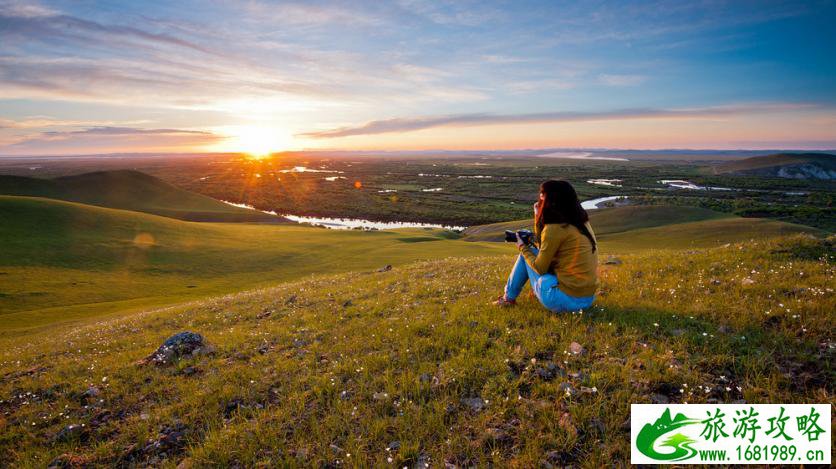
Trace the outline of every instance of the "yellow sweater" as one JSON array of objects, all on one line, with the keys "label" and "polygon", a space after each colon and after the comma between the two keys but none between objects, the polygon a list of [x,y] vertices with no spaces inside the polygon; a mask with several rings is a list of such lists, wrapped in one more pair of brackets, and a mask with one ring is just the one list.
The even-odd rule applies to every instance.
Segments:
[{"label": "yellow sweater", "polygon": [[[520,251],[531,268],[540,274],[553,273],[557,276],[559,289],[568,295],[574,297],[587,297],[595,294],[597,287],[597,270],[598,262],[596,253],[592,249],[592,245],[588,238],[574,226],[569,224],[546,224],[539,236],[539,253],[535,256],[528,245],[520,247]],[[586,226],[594,238],[595,236],[591,226],[587,222]]]}]

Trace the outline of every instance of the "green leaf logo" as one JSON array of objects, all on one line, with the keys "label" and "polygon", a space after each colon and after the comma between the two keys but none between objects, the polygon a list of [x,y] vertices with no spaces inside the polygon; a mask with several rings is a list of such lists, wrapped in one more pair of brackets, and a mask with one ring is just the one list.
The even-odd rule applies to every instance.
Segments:
[{"label": "green leaf logo", "polygon": [[693,457],[698,452],[689,445],[696,441],[680,433],[673,434],[666,440],[659,445],[661,446],[674,448],[673,452],[658,453],[654,448],[655,443],[663,436],[675,430],[684,426],[699,423],[700,419],[691,419],[682,414],[677,414],[672,420],[669,408],[666,408],[662,416],[652,424],[645,424],[639,433],[636,440],[637,449],[647,457],[663,461],[679,461]]}]

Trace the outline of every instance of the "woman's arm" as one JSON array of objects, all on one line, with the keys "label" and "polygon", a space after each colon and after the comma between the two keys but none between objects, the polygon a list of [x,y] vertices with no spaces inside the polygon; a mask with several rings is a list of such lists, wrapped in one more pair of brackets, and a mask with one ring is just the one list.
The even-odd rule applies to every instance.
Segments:
[{"label": "woman's arm", "polygon": [[539,251],[537,255],[533,253],[528,245],[524,245],[519,248],[529,266],[541,275],[547,273],[562,240],[560,229],[549,225],[545,225],[540,236],[540,242]]}]

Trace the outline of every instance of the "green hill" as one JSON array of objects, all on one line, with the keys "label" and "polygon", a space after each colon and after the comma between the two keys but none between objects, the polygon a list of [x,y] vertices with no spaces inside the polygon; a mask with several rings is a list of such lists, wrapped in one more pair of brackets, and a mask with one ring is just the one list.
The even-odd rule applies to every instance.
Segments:
[{"label": "green hill", "polygon": [[817,153],[783,153],[770,155],[753,157],[726,163],[712,167],[713,174],[740,174],[805,179],[822,179],[827,180],[836,179],[836,155]]},{"label": "green hill", "polygon": [[447,234],[439,230],[408,230],[400,232],[337,231],[296,225],[194,223],[141,213],[39,198],[0,196],[0,304],[0,331],[23,329],[119,311],[134,310],[259,285],[295,279],[315,273],[370,270],[389,264],[396,265],[417,260],[508,252],[501,245],[472,243],[447,239]]},{"label": "green hill", "polygon": [[[0,459],[11,467],[196,467],[411,467],[419,465],[470,467],[607,467],[630,458],[630,403],[817,402],[834,403],[832,332],[836,316],[836,298],[831,292],[833,251],[830,242],[800,236],[684,252],[647,251],[622,257],[623,264],[603,266],[598,304],[580,314],[550,314],[524,294],[514,309],[497,309],[488,303],[500,292],[513,256],[437,260],[396,267],[389,271],[317,276],[265,289],[231,295],[35,336],[0,340]],[[169,366],[139,365],[168,337],[183,330],[201,333],[215,352],[189,356]],[[340,233],[349,251],[362,236],[397,245],[398,233]],[[454,246],[463,253],[479,244],[441,241],[405,245]],[[357,259],[378,258],[372,250]]]},{"label": "green hill", "polygon": [[[621,252],[636,249],[672,249],[709,246],[752,238],[761,238],[798,233],[822,233],[816,229],[798,225],[764,219],[744,218],[697,207],[651,206],[624,206],[590,211],[590,221],[604,252]],[[532,220],[516,221],[470,227],[463,234],[462,239],[469,241],[504,241],[504,230],[531,229]]]},{"label": "green hill", "polygon": [[0,195],[10,195],[48,198],[76,202],[103,207],[131,210],[191,221],[244,222],[279,222],[283,219],[265,213],[232,206],[208,197],[177,188],[157,178],[138,171],[126,170],[94,172],[51,179],[41,179],[17,176],[0,175]]}]

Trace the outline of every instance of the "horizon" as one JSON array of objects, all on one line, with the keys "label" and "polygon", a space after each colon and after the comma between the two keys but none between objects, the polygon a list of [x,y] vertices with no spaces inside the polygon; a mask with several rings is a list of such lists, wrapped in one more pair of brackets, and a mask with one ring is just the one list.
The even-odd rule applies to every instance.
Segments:
[{"label": "horizon", "polygon": [[827,23],[836,13],[835,1],[716,2],[690,5],[661,2],[580,4],[531,1],[510,5],[503,2],[326,2],[130,3],[0,0],[0,156],[40,157],[140,153],[246,153],[257,156],[290,151],[437,152],[550,150],[745,151],[833,151],[836,145],[836,53],[823,45],[836,42],[836,32]]},{"label": "horizon", "polygon": [[[515,148],[503,150],[478,148],[461,150],[438,149],[420,150],[390,150],[358,149],[354,150],[332,149],[312,149],[290,150],[266,154],[254,159],[273,159],[283,156],[297,156],[307,154],[325,156],[343,154],[347,156],[416,156],[448,153],[452,156],[466,156],[470,153],[477,153],[500,157],[544,157],[547,155],[532,155],[526,153],[541,152],[639,153],[643,154],[680,153],[682,157],[692,156],[719,156],[723,154],[734,153],[741,157],[763,156],[780,153],[799,154],[809,153],[836,157],[836,148],[811,149],[775,148],[754,149],[740,148],[713,148],[709,149],[675,148],[642,149],[632,148],[584,148],[546,147],[544,148]],[[252,155],[244,151],[193,151],[191,152],[129,152],[70,154],[60,154],[0,155],[0,159],[57,159],[90,158],[144,158],[233,156],[251,159]]]}]

